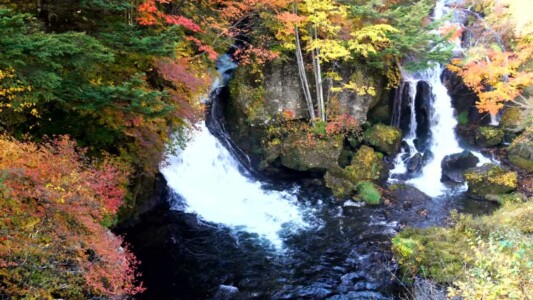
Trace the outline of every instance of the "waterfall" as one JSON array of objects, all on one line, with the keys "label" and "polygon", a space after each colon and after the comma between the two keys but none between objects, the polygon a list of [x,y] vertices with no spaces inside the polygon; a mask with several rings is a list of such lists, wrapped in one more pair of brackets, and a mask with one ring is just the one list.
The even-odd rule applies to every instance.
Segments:
[{"label": "waterfall", "polygon": [[[441,66],[435,66],[422,72],[410,73],[402,71],[403,83],[397,93],[396,101],[400,98],[405,101],[403,84],[409,86],[409,96],[408,94],[410,113],[409,127],[404,140],[408,147],[403,147],[401,152],[394,161],[395,167],[391,174],[392,182],[396,181],[396,177],[407,172],[405,164],[409,159],[421,149],[416,149],[414,141],[418,138],[417,134],[416,97],[416,87],[419,82],[425,82],[430,86],[431,92],[429,102],[431,106],[429,118],[430,143],[426,146],[432,158],[422,169],[418,176],[407,181],[429,196],[436,197],[443,195],[446,191],[446,187],[441,181],[441,161],[445,156],[463,151],[459,144],[455,133],[456,121],[451,99],[440,77],[443,70]],[[444,1],[440,0],[436,2],[433,18],[438,19],[442,18],[448,10]],[[395,104],[392,125],[401,127],[401,118],[403,103]],[[478,153],[473,153],[480,158],[480,164],[489,161]],[[460,51],[460,42],[456,41],[455,51]]]},{"label": "waterfall", "polygon": [[[265,189],[261,183],[253,179],[235,156],[234,152],[227,149],[228,145],[222,143],[207,127],[203,121],[192,133],[192,138],[184,149],[175,155],[171,155],[161,170],[167,181],[169,187],[185,201],[185,211],[197,214],[203,220],[256,234],[260,237],[268,240],[278,248],[282,246],[280,235],[281,231],[305,227],[301,211],[297,205],[296,191],[278,191]],[[212,105],[217,105],[217,96],[221,87],[225,85],[229,77],[227,73],[236,65],[224,62],[218,64],[218,70],[221,75],[221,79],[215,81],[211,97]],[[215,127],[215,133],[224,134],[221,140],[229,140],[222,128]],[[217,126],[222,124],[217,120],[210,120]],[[178,210],[184,209],[181,205],[172,208]]]},{"label": "waterfall", "polygon": [[457,122],[454,116],[454,112],[451,99],[447,92],[446,88],[441,81],[440,76],[442,69],[441,67],[435,67],[427,71],[423,79],[432,87],[431,93],[432,95],[431,104],[430,123],[431,141],[429,145],[429,151],[433,154],[433,158],[427,165],[423,167],[421,176],[412,179],[408,181],[429,196],[436,197],[442,195],[445,191],[445,185],[440,181],[441,175],[441,161],[446,155],[461,152],[462,148],[460,147],[455,134],[455,129]]}]

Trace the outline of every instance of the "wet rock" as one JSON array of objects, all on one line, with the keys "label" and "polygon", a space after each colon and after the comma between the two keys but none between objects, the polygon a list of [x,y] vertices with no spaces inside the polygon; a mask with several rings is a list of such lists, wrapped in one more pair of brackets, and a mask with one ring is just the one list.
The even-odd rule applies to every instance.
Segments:
[{"label": "wet rock", "polygon": [[364,141],[379,151],[387,154],[388,155],[392,155],[398,152],[400,148],[402,137],[402,132],[398,129],[394,127],[381,124],[378,124],[364,131]]},{"label": "wet rock", "polygon": [[410,123],[411,117],[411,112],[410,105],[412,100],[410,95],[414,93],[415,86],[413,86],[411,82],[406,81],[402,81],[398,87],[392,93],[392,99],[393,113],[391,117],[391,124],[400,129],[403,133],[409,132]]},{"label": "wet rock", "polygon": [[416,120],[417,123],[416,134],[418,138],[417,148],[421,153],[427,148],[427,144],[429,140],[430,134],[430,113],[432,98],[433,98],[431,86],[427,82],[419,81],[417,85],[417,92],[415,100]]},{"label": "wet rock", "polygon": [[327,300],[351,300],[355,299],[362,300],[383,300],[387,299],[388,300],[389,298],[384,296],[381,294],[377,292],[371,291],[359,291],[357,292],[353,291],[342,295],[337,295],[327,298]]},{"label": "wet rock", "polygon": [[514,140],[512,144],[508,147],[507,152],[507,156],[511,163],[516,166],[529,172],[533,172],[533,130],[528,130]]},{"label": "wet rock", "polygon": [[517,173],[506,169],[500,166],[492,164],[485,164],[482,166],[469,169],[465,172],[464,177],[468,185],[467,195],[475,199],[486,199],[487,194],[505,194],[514,191],[517,186]]},{"label": "wet rock", "polygon": [[213,299],[218,300],[229,300],[234,298],[239,291],[240,290],[236,287],[228,285],[220,285],[216,293],[213,298]]},{"label": "wet rock", "polygon": [[441,163],[442,174],[441,181],[450,181],[458,183],[462,183],[465,181],[463,174],[467,169],[475,167],[479,161],[479,159],[469,151],[462,151],[464,152],[448,155],[444,157]]},{"label": "wet rock", "polygon": [[475,142],[477,146],[484,147],[491,147],[499,145],[503,142],[504,135],[504,131],[500,128],[488,126],[481,126],[476,129],[475,134]]},{"label": "wet rock", "polygon": [[293,134],[282,142],[281,151],[281,165],[289,169],[299,171],[325,172],[328,169],[337,165],[338,159],[343,147],[343,140],[341,136],[334,136],[324,140],[318,138],[313,145],[309,147],[306,136],[302,134]]},{"label": "wet rock", "polygon": [[311,297],[314,299],[318,298],[322,299],[329,296],[333,294],[333,292],[329,289],[320,285],[321,284],[315,284],[315,285],[307,287],[301,287],[296,290],[295,294],[299,297]]},{"label": "wet rock", "polygon": [[413,173],[416,172],[420,171],[423,165],[423,158],[422,154],[418,153],[416,153],[416,154],[407,160],[406,165],[408,171]]},{"label": "wet rock", "polygon": [[434,158],[434,154],[428,149],[429,150],[425,150],[423,154],[423,165],[425,165],[430,162]]}]

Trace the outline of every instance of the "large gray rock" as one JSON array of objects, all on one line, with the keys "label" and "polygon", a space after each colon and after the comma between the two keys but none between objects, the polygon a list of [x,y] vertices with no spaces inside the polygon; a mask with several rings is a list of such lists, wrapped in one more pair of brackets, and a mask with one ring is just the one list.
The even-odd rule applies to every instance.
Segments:
[{"label": "large gray rock", "polygon": [[446,181],[451,181],[461,183],[465,181],[463,174],[467,169],[475,167],[479,161],[479,159],[469,151],[465,150],[464,152],[448,155],[444,157],[441,163],[442,175],[441,180]]}]

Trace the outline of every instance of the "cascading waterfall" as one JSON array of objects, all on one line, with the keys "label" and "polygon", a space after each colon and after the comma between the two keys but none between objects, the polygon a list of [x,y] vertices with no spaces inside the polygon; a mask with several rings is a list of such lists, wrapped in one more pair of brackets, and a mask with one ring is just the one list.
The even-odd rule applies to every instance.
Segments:
[{"label": "cascading waterfall", "polygon": [[[407,152],[404,146],[401,152],[395,160],[395,169],[391,172],[393,179],[399,174],[405,174],[407,170],[405,163],[417,152],[414,142],[417,138],[417,129],[415,101],[416,96],[416,88],[418,81],[426,82],[431,87],[431,106],[429,119],[430,123],[430,142],[427,148],[431,154],[432,158],[422,169],[421,174],[417,177],[406,181],[433,198],[443,195],[446,190],[446,186],[440,181],[441,175],[441,161],[445,156],[463,151],[459,144],[455,133],[455,129],[457,122],[454,116],[454,110],[451,99],[446,88],[439,77],[443,71],[441,66],[436,66],[423,72],[419,72],[412,74],[403,72],[403,81],[409,85],[410,113],[409,132],[405,135],[404,140],[408,146]],[[446,12],[447,9],[445,1],[437,1],[434,11],[434,19],[441,19]],[[399,126],[400,116],[393,117],[393,125]],[[479,158],[481,163],[489,161],[478,153],[473,153]],[[401,104],[395,108],[395,114],[401,114]],[[456,41],[455,51],[460,51],[460,42]],[[414,94],[411,92],[415,90]]]},{"label": "cascading waterfall", "polygon": [[[262,238],[266,238],[275,246],[279,248],[282,244],[279,234],[282,230],[289,230],[305,226],[301,212],[296,204],[297,200],[294,191],[277,191],[264,189],[261,183],[243,175],[243,168],[226,147],[208,130],[203,121],[193,133],[193,137],[184,149],[177,154],[170,156],[165,166],[161,168],[161,172],[165,177],[170,188],[185,200],[185,210],[196,214],[206,221],[212,222],[258,234]],[[228,79],[225,75],[229,69],[236,66],[226,62],[219,64],[218,69],[222,76],[221,80],[216,81],[212,91],[215,91],[225,84]],[[182,207],[175,207],[178,211]]]}]

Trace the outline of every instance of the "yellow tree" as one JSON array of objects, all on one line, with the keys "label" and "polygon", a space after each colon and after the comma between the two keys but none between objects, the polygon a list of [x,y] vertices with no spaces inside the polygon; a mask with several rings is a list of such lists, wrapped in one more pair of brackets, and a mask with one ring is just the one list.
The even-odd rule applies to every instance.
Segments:
[{"label": "yellow tree", "polygon": [[520,97],[523,89],[533,84],[533,75],[531,71],[530,62],[533,52],[533,25],[531,17],[522,13],[520,7],[524,8],[524,0],[476,1],[470,0],[467,4],[470,9],[465,9],[475,20],[468,26],[476,38],[471,43],[471,47],[466,50],[463,58],[452,60],[449,69],[459,74],[463,79],[466,85],[478,95],[479,100],[476,106],[480,112],[487,112],[494,115],[503,107],[505,102],[510,101],[517,102],[520,106],[525,105],[514,100]]}]

